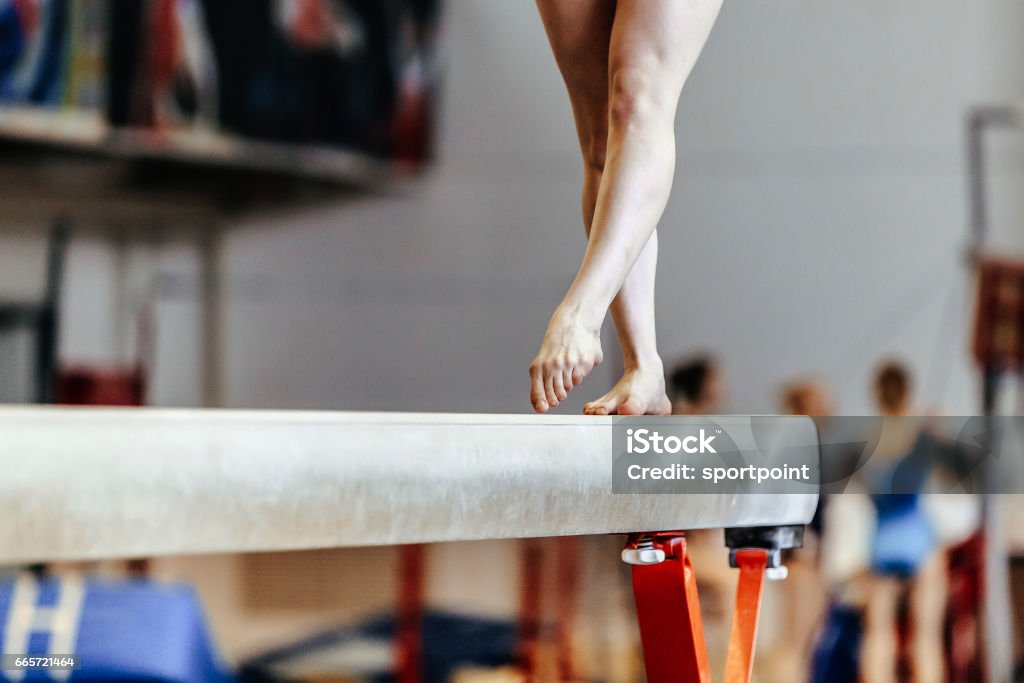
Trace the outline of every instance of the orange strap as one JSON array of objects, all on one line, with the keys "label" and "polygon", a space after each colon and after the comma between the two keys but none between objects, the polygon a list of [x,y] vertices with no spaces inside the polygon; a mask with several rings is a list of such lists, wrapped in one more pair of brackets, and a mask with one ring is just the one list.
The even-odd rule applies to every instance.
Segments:
[{"label": "orange strap", "polygon": [[725,683],[748,683],[751,677],[761,598],[768,558],[768,551],[756,549],[744,549],[736,551],[736,563],[740,573],[726,665]]}]

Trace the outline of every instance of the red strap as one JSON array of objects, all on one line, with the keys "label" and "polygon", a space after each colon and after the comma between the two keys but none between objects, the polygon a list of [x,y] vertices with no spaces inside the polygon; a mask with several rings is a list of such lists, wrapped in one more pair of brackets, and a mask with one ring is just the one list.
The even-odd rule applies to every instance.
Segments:
[{"label": "red strap", "polygon": [[578,561],[581,541],[579,537],[565,537],[558,540],[557,555],[558,605],[558,613],[556,625],[556,638],[558,657],[558,681],[574,681],[579,679],[575,673],[573,631],[576,624],[576,610],[579,599],[579,586],[580,570]]},{"label": "red strap", "polygon": [[538,662],[541,643],[542,607],[542,587],[543,551],[541,539],[528,539],[521,542],[521,569],[518,643],[520,666],[526,681],[532,683],[538,679]]},{"label": "red strap", "polygon": [[667,554],[664,562],[648,565],[634,565],[632,571],[634,592],[643,647],[648,683],[676,683],[683,681],[698,683],[711,683],[710,669],[705,645],[695,577],[686,549],[685,540],[680,536],[656,539],[657,546]]},{"label": "red strap", "polygon": [[396,662],[397,680],[401,683],[419,683],[422,679],[422,620],[424,605],[425,545],[404,545],[399,548],[399,596],[397,630]]}]

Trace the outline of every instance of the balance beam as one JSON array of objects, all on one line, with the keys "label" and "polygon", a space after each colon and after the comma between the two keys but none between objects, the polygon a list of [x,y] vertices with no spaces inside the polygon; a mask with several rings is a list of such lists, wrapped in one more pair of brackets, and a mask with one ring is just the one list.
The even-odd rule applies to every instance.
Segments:
[{"label": "balance beam", "polygon": [[[811,520],[817,494],[612,494],[611,417],[507,415],[0,407],[0,564],[230,552],[247,552],[488,539],[803,524]],[[817,432],[810,418],[778,418],[802,445],[817,443]],[[741,432],[748,417],[713,418]]]}]

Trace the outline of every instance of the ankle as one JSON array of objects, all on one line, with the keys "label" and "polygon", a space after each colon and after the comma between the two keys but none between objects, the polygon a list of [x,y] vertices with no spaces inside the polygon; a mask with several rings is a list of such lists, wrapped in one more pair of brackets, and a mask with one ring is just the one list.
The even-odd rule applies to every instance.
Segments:
[{"label": "ankle", "polygon": [[664,366],[660,356],[656,353],[635,353],[632,352],[623,354],[623,367],[626,372],[641,372],[647,374],[655,374],[660,376],[664,376]]},{"label": "ankle", "polygon": [[599,308],[582,303],[562,302],[555,311],[552,317],[552,322],[562,325],[578,326],[599,335],[604,318],[604,311]]}]

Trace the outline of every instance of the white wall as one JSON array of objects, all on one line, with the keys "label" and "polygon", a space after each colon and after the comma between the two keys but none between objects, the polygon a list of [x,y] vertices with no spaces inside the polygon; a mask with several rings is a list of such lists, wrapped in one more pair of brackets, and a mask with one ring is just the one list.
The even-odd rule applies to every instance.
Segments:
[{"label": "white wall", "polygon": [[[0,305],[6,302],[14,302],[37,299],[42,296],[45,286],[45,273],[46,255],[41,242],[27,234],[7,235],[0,243]],[[33,340],[26,331],[8,331],[0,335],[0,403],[29,401],[34,393],[30,364],[32,360]]]},{"label": "white wall", "polygon": [[[966,359],[966,291],[961,252],[967,234],[962,121],[970,103],[1017,98],[1024,87],[1020,42],[1024,8],[1012,0],[965,4],[927,1],[837,3],[779,0],[772,2],[727,2],[707,49],[684,94],[678,122],[680,150],[675,191],[664,218],[658,304],[661,346],[667,359],[694,348],[713,349],[729,368],[736,411],[772,411],[777,382],[797,373],[818,372],[835,382],[844,411],[867,411],[865,388],[870,368],[883,353],[907,357],[921,376],[925,401],[963,412],[974,407],[973,382]],[[246,221],[234,231],[228,252],[233,275],[264,278],[270,286],[261,301],[235,300],[229,310],[228,400],[232,405],[512,412],[528,410],[526,371],[552,309],[570,280],[583,249],[578,208],[579,165],[567,102],[532,3],[456,0],[450,3],[447,109],[443,134],[444,161],[433,175],[401,199],[373,199]],[[577,411],[581,399],[604,391],[614,377],[607,368],[577,391],[581,398],[560,410]],[[1020,210],[1012,205],[999,217],[1008,223]]]}]

